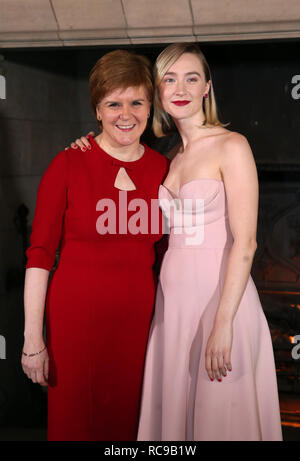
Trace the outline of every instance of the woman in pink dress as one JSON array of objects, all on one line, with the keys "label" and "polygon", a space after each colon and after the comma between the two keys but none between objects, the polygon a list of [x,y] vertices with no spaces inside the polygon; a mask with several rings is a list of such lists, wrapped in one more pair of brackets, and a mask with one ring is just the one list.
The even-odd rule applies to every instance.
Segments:
[{"label": "woman in pink dress", "polygon": [[167,47],[157,58],[155,69],[156,94],[155,98],[154,131],[157,136],[164,136],[175,123],[183,143],[171,163],[169,173],[160,189],[161,207],[165,214],[170,228],[169,246],[163,260],[157,294],[155,313],[150,333],[146,361],[138,440],[258,441],[282,440],[278,395],[272,343],[268,326],[250,271],[257,245],[256,238],[258,203],[258,184],[256,167],[249,144],[243,135],[228,130],[218,120],[210,72],[205,57],[195,44],[174,44]]}]

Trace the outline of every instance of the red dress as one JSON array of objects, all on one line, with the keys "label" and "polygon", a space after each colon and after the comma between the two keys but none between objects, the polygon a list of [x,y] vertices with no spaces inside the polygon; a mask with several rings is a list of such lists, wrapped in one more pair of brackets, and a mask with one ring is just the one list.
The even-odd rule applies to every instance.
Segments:
[{"label": "red dress", "polygon": [[[140,397],[145,353],[154,304],[156,282],[153,270],[155,258],[155,242],[162,237],[161,228],[157,231],[156,222],[152,234],[145,231],[145,224],[151,230],[151,200],[153,216],[158,209],[157,199],[159,186],[166,175],[169,161],[146,145],[143,157],[133,162],[124,162],[115,159],[103,151],[91,137],[92,148],[84,153],[77,149],[62,151],[54,158],[43,176],[39,187],[31,237],[31,245],[27,251],[27,268],[36,267],[51,271],[55,261],[55,255],[60,242],[60,256],[58,265],[49,283],[46,302],[47,343],[50,360],[48,395],[48,440],[136,440]],[[124,192],[130,211],[119,205],[119,190],[113,186],[120,167],[124,167],[135,185],[137,190]],[[143,199],[148,206],[148,220],[145,214],[138,220],[135,208],[140,202],[133,199]],[[109,218],[102,220],[102,227],[109,224],[111,232],[115,225],[116,233],[101,234],[101,221],[109,207],[111,211]],[[124,225],[131,222],[131,233],[124,231]],[[115,215],[113,211],[113,201],[116,205]],[[134,234],[139,226],[142,232]],[[112,200],[103,203],[103,198]]]}]

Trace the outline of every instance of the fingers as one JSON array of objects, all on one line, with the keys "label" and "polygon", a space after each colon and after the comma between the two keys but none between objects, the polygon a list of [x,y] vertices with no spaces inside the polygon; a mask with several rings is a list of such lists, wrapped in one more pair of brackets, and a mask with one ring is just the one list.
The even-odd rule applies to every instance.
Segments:
[{"label": "fingers", "polygon": [[49,360],[48,357],[46,361],[45,359],[44,366],[44,376],[46,381],[48,382],[49,376]]},{"label": "fingers", "polygon": [[[82,136],[81,138],[76,139],[76,141],[71,143],[71,147],[71,148],[76,149],[80,148],[81,150],[85,152],[87,148],[88,149],[91,150],[91,145],[87,137],[88,135],[89,136],[95,137],[95,133],[94,131],[90,131],[87,135],[87,136]],[[65,150],[68,150],[70,147],[66,147]]]},{"label": "fingers", "polygon": [[213,363],[213,371],[216,378],[219,382],[222,381],[222,375],[225,376],[226,376],[226,368],[225,371],[225,375],[223,374],[224,370],[224,365],[223,356],[220,352],[219,354],[215,356],[212,363]]},{"label": "fingers", "polygon": [[38,383],[37,378],[37,372],[35,370],[31,370],[31,379],[33,383]]},{"label": "fingers", "polygon": [[216,379],[221,382],[221,376],[223,367],[223,363],[222,356],[219,354],[214,353],[211,351],[207,351],[206,358],[206,369],[209,377],[212,382]]},{"label": "fingers", "polygon": [[48,384],[48,377],[49,365],[49,361],[48,356],[47,356],[42,364],[36,371],[36,382],[43,386],[47,386]]},{"label": "fingers", "polygon": [[212,361],[212,367],[214,374],[215,378],[219,381],[221,381],[220,364],[222,360],[221,358],[217,356],[213,356]]},{"label": "fingers", "polygon": [[228,351],[225,351],[224,358],[224,363],[228,371],[232,371],[231,356],[230,350],[226,350]]},{"label": "fingers", "polygon": [[49,360],[48,355],[45,350],[45,353],[43,353],[44,357],[38,358],[22,358],[22,367],[24,372],[28,378],[32,380],[33,383],[37,383],[43,386],[47,386],[48,377],[49,371]]},{"label": "fingers", "polygon": [[[71,144],[71,148],[76,149],[80,148],[81,150],[85,152],[88,148],[90,151],[91,147],[91,143],[90,145],[88,138],[83,136],[83,137],[76,139],[76,141],[72,143]],[[94,135],[94,132],[91,132],[88,134],[93,133]]]},{"label": "fingers", "polygon": [[39,384],[43,386],[47,386],[48,385],[47,381],[48,379],[49,378],[44,375],[44,371],[43,368],[38,368],[40,369],[26,369],[29,370],[25,373],[29,379],[31,379],[33,383],[35,383]]},{"label": "fingers", "polygon": [[35,383],[37,383],[37,377],[36,370],[25,366],[23,366],[23,370],[24,372],[27,376],[30,379]]},{"label": "fingers", "polygon": [[210,352],[208,352],[206,356],[206,365],[205,365],[207,373],[211,381],[213,381],[216,379],[220,382],[222,381],[222,377],[227,377],[227,371],[232,371],[232,367],[230,359],[230,353],[222,354],[221,353],[217,354]]},{"label": "fingers", "polygon": [[88,137],[81,137],[81,140],[84,146],[85,147],[89,149],[91,149],[91,146],[88,139],[86,138]]},{"label": "fingers", "polygon": [[30,376],[30,370],[24,365],[22,365],[23,370],[26,375],[29,379],[31,379]]},{"label": "fingers", "polygon": [[44,370],[40,369],[38,371],[37,369],[36,376],[36,382],[43,386],[47,386],[47,382],[44,376]]},{"label": "fingers", "polygon": [[209,377],[212,382],[214,379],[214,375],[212,370],[212,366],[211,355],[208,353],[206,353],[205,362],[205,367]]}]

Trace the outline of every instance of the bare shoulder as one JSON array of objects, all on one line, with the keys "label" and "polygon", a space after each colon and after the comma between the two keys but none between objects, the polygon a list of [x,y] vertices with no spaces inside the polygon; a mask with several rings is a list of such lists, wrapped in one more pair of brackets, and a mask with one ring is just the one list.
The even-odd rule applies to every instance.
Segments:
[{"label": "bare shoulder", "polygon": [[223,147],[225,152],[229,155],[231,153],[235,154],[239,152],[251,152],[251,149],[249,143],[247,139],[244,135],[240,133],[227,130],[225,131],[227,131],[224,137],[223,138]]},{"label": "bare shoulder", "polygon": [[257,176],[255,160],[251,148],[247,139],[245,136],[237,132],[229,132],[224,138],[222,149],[222,154],[220,158],[220,167],[223,177],[237,178],[241,181],[248,180],[252,177],[255,181]]},{"label": "bare shoulder", "polygon": [[[226,149],[230,150],[233,148],[241,148],[249,146],[248,142],[245,136],[237,132],[229,130],[226,127],[216,126],[208,129],[207,136],[203,138],[209,141],[207,142],[216,147],[222,151],[226,148]],[[200,138],[201,143],[202,138]]]},{"label": "bare shoulder", "polygon": [[221,157],[223,165],[239,162],[243,162],[250,163],[254,162],[253,154],[247,138],[243,135],[237,132],[233,132],[228,130],[228,133],[223,137],[222,142],[222,153]]}]

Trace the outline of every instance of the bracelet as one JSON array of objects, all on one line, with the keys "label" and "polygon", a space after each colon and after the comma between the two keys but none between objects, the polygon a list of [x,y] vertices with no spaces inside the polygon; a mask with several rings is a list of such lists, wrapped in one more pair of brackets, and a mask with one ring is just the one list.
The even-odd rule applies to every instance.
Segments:
[{"label": "bracelet", "polygon": [[27,357],[30,357],[38,355],[46,349],[46,345],[42,350],[36,353],[28,354],[23,351],[22,352],[23,355]]}]

